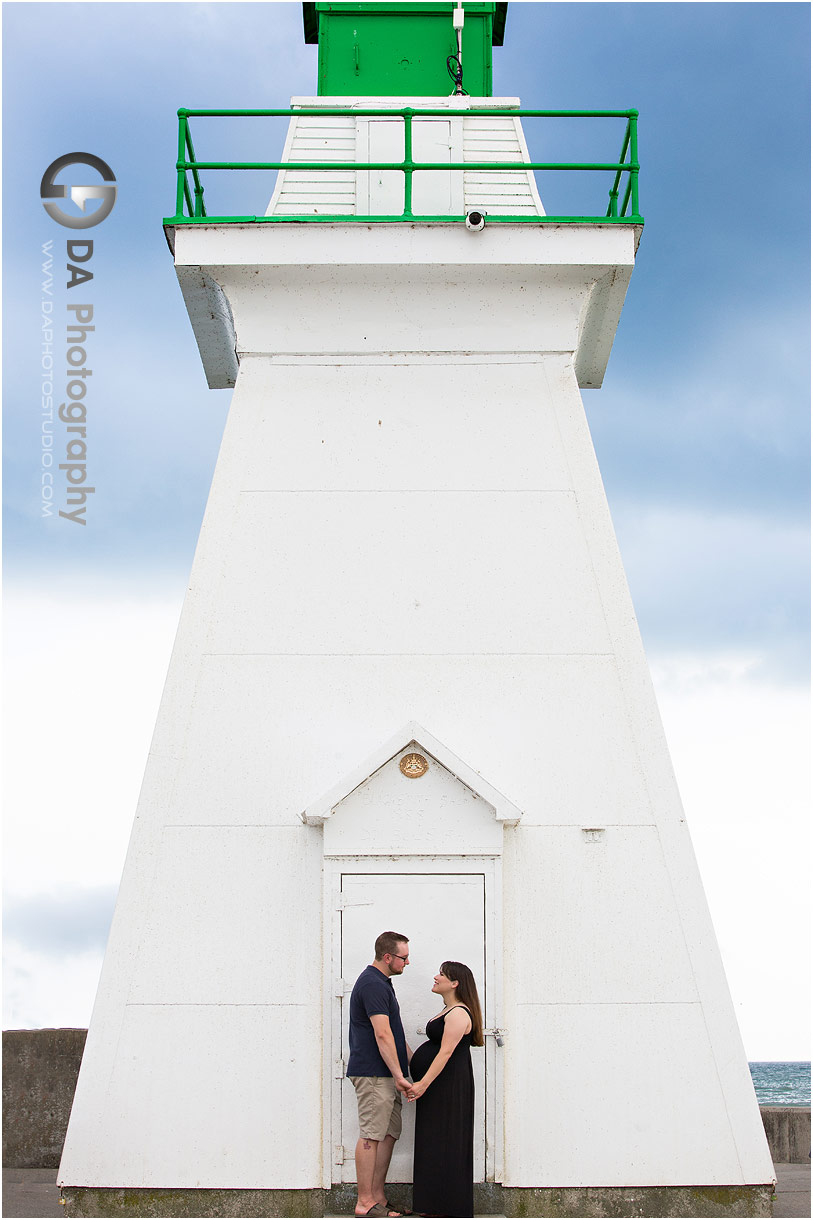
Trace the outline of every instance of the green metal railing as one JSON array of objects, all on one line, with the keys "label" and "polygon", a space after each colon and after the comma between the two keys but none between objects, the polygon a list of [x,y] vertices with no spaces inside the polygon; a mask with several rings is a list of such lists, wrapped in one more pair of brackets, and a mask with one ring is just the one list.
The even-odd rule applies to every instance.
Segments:
[{"label": "green metal railing", "polygon": [[[488,215],[489,223],[605,223],[644,224],[639,210],[638,183],[637,110],[592,110],[566,111],[492,108],[446,109],[416,107],[359,109],[348,107],[302,107],[261,110],[178,110],[179,121],[176,206],[175,216],[164,218],[164,225],[207,223],[395,223],[399,222],[446,223],[465,220],[465,215],[422,215],[413,213],[413,174],[425,171],[606,171],[614,174],[606,211],[600,215],[558,215],[536,216]],[[188,121],[194,117],[290,117],[294,116],[321,117],[337,116],[402,118],[404,122],[404,160],[395,162],[278,161],[246,162],[203,161],[196,159]],[[507,161],[493,162],[416,162],[413,158],[413,121],[417,117],[456,117],[567,118],[606,118],[627,120],[619,161],[580,163]],[[222,170],[399,171],[404,175],[404,206],[401,215],[334,214],[236,215],[208,215],[200,172]],[[627,178],[622,192],[622,176]]]}]

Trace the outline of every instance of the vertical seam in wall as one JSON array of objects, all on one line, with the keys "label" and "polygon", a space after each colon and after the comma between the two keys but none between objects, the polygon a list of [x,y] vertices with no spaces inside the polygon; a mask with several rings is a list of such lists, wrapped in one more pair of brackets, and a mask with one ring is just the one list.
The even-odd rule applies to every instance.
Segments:
[{"label": "vertical seam in wall", "polygon": [[[557,404],[557,387],[552,384],[547,365],[547,361],[543,358],[540,362],[550,398],[554,423],[568,474],[569,494],[574,503],[586,546],[595,588],[597,593],[608,641],[613,644],[613,636],[607,616],[601,586],[594,562],[593,549],[584,526],[582,507],[571,464],[569,447],[562,432]],[[575,381],[575,368],[573,358],[568,353],[567,362],[574,372]]]}]

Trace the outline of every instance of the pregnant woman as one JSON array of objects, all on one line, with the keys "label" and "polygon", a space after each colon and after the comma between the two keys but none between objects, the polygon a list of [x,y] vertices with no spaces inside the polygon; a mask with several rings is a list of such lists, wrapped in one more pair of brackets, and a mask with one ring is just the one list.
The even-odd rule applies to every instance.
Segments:
[{"label": "pregnant woman", "polygon": [[483,1046],[482,1016],[474,978],[469,968],[462,963],[445,961],[435,977],[432,989],[444,1002],[443,1010],[425,1027],[428,1041],[419,1046],[411,1060],[410,1071],[414,1080],[406,1099],[416,1101],[413,1208],[417,1214],[453,1217],[473,1217],[473,1154],[474,1084],[469,1046]]}]

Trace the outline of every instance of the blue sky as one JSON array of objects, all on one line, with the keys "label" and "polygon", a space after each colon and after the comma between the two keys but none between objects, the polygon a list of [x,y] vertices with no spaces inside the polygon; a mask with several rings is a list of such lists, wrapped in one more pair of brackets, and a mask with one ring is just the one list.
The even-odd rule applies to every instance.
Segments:
[{"label": "blue sky", "polygon": [[[222,3],[5,3],[4,8],[5,566],[11,709],[7,932],[20,952],[11,974],[12,1024],[84,1024],[163,676],[229,401],[228,391],[208,391],[160,223],[173,209],[177,106],[266,108],[315,91],[316,49],[304,45],[299,4]],[[745,979],[758,927],[745,919],[756,886],[768,894],[753,855],[768,852],[773,873],[792,889],[805,797],[797,734],[806,712],[809,579],[809,5],[802,3],[515,3],[510,4],[504,46],[494,51],[494,92],[539,108],[639,108],[644,236],[604,386],[583,396],[741,1020],[747,1027],[758,998]],[[40,247],[50,239],[63,255],[67,231],[48,218],[39,201],[39,179],[52,159],[76,148],[105,158],[116,174],[119,198],[109,218],[86,234],[94,239],[91,468],[95,491],[85,528],[39,514]],[[230,126],[233,157],[268,156],[283,143],[280,127]],[[797,1034],[771,1042],[768,1010],[753,1019],[752,1058],[807,1054]],[[44,735],[47,752],[83,777],[80,784],[45,789],[38,770]],[[75,999],[56,1009],[41,976],[56,983],[73,936]],[[748,833],[736,846],[712,796],[722,785]],[[48,690],[46,729],[30,692],[32,672]],[[575,127],[551,133],[560,148],[582,155]],[[614,159],[619,143],[614,130],[593,155]],[[708,738],[723,715],[730,732],[710,751]],[[262,181],[235,182],[233,191],[266,192]],[[542,194],[583,188],[540,181]],[[783,995],[785,1009],[800,1010],[796,991]]]}]

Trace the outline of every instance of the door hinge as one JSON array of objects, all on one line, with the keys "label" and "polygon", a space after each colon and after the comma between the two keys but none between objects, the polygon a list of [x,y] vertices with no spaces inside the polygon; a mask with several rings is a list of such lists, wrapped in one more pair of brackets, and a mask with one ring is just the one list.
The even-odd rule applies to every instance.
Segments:
[{"label": "door hinge", "polygon": [[360,900],[354,900],[344,895],[340,895],[337,900],[337,910],[341,911],[349,907],[371,906],[373,905],[372,901]]},{"label": "door hinge", "polygon": [[346,1065],[342,1056],[336,1060],[334,1067],[334,1079],[342,1079],[346,1074]]}]

